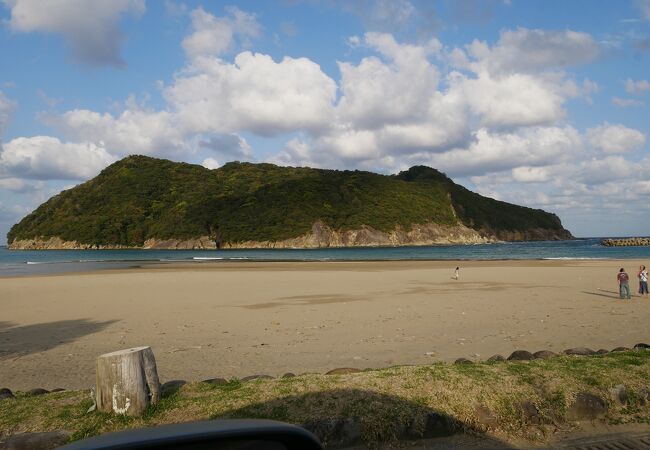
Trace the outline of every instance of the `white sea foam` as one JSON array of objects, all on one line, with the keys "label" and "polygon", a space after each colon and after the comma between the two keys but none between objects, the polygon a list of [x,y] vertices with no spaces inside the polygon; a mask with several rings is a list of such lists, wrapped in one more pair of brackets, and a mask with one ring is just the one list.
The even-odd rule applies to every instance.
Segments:
[{"label": "white sea foam", "polygon": [[605,260],[610,259],[612,258],[600,257],[544,257],[543,260]]},{"label": "white sea foam", "polygon": [[194,257],[191,259],[199,261],[220,260],[250,260],[253,258],[247,257]]}]

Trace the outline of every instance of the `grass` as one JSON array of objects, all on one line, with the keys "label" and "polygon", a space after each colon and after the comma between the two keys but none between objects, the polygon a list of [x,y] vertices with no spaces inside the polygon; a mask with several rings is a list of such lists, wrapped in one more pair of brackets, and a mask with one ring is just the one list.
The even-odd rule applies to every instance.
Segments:
[{"label": "grass", "polygon": [[[72,432],[72,440],[123,429],[195,420],[226,418],[267,418],[299,424],[331,418],[353,418],[361,427],[362,437],[369,442],[395,440],[404,428],[419,421],[428,413],[435,412],[451,419],[465,430],[482,431],[487,430],[477,417],[476,406],[480,405],[495,413],[498,422],[489,431],[508,439],[539,439],[555,426],[566,425],[565,413],[578,392],[587,391],[605,398],[610,407],[606,420],[610,423],[650,422],[650,409],[639,395],[639,391],[650,383],[650,351],[639,350],[587,357],[562,356],[546,360],[458,365],[438,363],[425,366],[394,367],[345,375],[330,376],[310,374],[289,379],[257,380],[245,383],[235,379],[218,386],[201,383],[187,384],[148,409],[142,417],[134,418],[96,412],[86,413],[92,402],[87,391],[70,391],[31,397],[19,392],[16,399],[0,401],[0,435],[20,432],[64,429]],[[629,394],[629,404],[618,407],[609,397],[609,388],[624,383]],[[541,423],[530,423],[522,413],[521,402],[530,402],[536,407]]]}]

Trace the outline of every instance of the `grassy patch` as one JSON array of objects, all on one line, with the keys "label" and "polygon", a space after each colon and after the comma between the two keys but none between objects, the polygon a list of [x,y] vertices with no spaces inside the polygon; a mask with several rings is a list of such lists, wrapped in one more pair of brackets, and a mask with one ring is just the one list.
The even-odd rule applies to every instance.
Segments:
[{"label": "grassy patch", "polygon": [[[17,399],[0,400],[0,435],[19,432],[64,429],[71,431],[73,440],[117,430],[193,420],[224,418],[267,418],[299,424],[327,419],[352,418],[360,425],[362,436],[369,442],[393,440],[407,427],[425,423],[428,414],[434,413],[452,420],[460,428],[480,431],[486,429],[477,414],[477,404],[494,412],[498,420],[490,426],[492,431],[510,438],[525,439],[538,439],[545,434],[545,424],[563,424],[567,410],[577,393],[585,391],[601,396],[611,405],[607,418],[610,423],[650,422],[650,407],[639,395],[639,390],[647,385],[650,371],[650,351],[630,351],[590,357],[559,357],[546,360],[458,365],[438,363],[424,366],[404,366],[339,376],[307,375],[286,379],[260,380],[244,383],[234,379],[223,385],[200,383],[187,384],[148,409],[142,417],[134,418],[96,412],[86,412],[92,403],[88,391],[74,391],[30,397],[17,392]],[[609,398],[609,389],[618,384],[625,384],[630,400],[626,406],[618,406]],[[538,418],[533,422],[523,412],[522,403],[533,404]]]}]

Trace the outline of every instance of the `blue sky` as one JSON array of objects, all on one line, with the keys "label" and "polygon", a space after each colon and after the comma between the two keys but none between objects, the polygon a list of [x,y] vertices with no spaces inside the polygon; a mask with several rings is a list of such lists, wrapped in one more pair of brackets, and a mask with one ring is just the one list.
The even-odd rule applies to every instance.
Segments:
[{"label": "blue sky", "polygon": [[144,154],[216,167],[230,160],[268,161],[276,164],[365,169],[392,174],[418,163],[436,167],[469,188],[500,199],[555,212],[576,236],[649,235],[650,157],[648,106],[650,99],[650,1],[524,1],[306,0],[221,2],[118,0],[58,0],[55,8],[40,0],[0,0],[0,243],[11,225],[51,196],[96,175],[105,166],[129,154]]}]

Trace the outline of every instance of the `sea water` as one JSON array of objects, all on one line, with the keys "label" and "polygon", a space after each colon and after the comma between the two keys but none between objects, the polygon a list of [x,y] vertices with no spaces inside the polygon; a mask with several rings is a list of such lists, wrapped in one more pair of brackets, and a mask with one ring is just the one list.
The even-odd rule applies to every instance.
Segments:
[{"label": "sea water", "polygon": [[586,238],[564,241],[515,242],[471,245],[450,245],[367,248],[277,249],[177,250],[11,250],[0,246],[0,276],[8,276],[38,274],[48,274],[134,267],[152,263],[189,262],[199,263],[225,261],[322,261],[445,260],[453,261],[478,260],[564,259],[568,260],[591,259],[633,259],[646,262],[650,267],[650,247],[606,247],[600,244],[603,238]]}]

